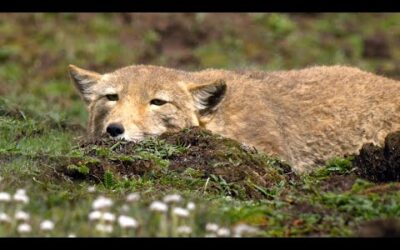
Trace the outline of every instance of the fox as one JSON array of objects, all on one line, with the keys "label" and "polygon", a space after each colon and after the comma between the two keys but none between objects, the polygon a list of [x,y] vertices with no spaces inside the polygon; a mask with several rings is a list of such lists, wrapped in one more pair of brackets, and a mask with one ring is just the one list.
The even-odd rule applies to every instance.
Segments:
[{"label": "fox", "polygon": [[344,65],[314,66],[298,69],[271,71],[247,70],[207,69],[195,71],[188,71],[152,65],[133,65],[124,67],[108,73],[99,73],[69,64],[69,75],[86,105],[88,115],[87,136],[94,138],[105,135],[118,140],[137,141],[190,127],[201,127],[221,136],[234,139],[269,155],[278,157],[292,166],[294,172],[305,172],[324,165],[331,158],[348,156],[358,153],[364,143],[370,143],[381,146],[387,134],[400,129],[400,81],[381,76],[358,68]]}]

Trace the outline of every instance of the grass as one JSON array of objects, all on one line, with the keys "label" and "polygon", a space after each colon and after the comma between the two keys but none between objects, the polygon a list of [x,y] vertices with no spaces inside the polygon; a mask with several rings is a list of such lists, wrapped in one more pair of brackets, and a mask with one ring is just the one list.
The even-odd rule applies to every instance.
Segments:
[{"label": "grass", "polygon": [[[234,236],[244,224],[258,229],[251,233],[241,232],[240,236],[354,236],[370,221],[400,217],[399,183],[377,184],[358,177],[353,169],[351,158],[335,158],[326,167],[308,174],[298,176],[288,173],[284,163],[259,153],[244,151],[237,143],[203,131],[188,130],[135,144],[105,141],[81,143],[87,116],[84,105],[67,77],[66,66],[71,63],[103,72],[134,63],[160,64],[188,69],[209,67],[279,69],[299,68],[315,64],[349,64],[392,77],[399,77],[399,14],[320,14],[316,15],[262,14],[236,14],[234,19],[228,15],[199,14],[183,15],[154,15],[153,20],[168,20],[164,28],[139,13],[137,19],[118,14],[4,14],[0,15],[0,66],[0,191],[12,194],[24,188],[29,198],[29,203],[0,202],[0,211],[12,217],[15,211],[22,210],[31,214],[27,223],[33,228],[30,233],[20,233],[17,226],[25,222],[0,223],[0,236],[131,236],[222,236],[222,232],[207,230],[207,223],[215,223],[230,230],[230,236]],[[137,220],[139,227],[132,229],[123,229],[114,221],[112,233],[96,231],[95,226],[103,222],[88,220],[92,205],[99,196],[110,197],[115,205],[105,210],[116,215],[124,214]],[[181,195],[183,199],[175,204],[170,203],[168,213],[150,211],[149,207],[153,202],[173,193]],[[185,208],[190,201],[197,205],[188,217],[181,218],[172,212],[174,207]],[[42,231],[39,225],[45,218],[56,223],[53,231]],[[126,197],[131,193],[139,193],[141,198],[133,203],[126,202]],[[198,138],[204,145],[189,147],[183,142]],[[191,234],[178,233],[178,226],[191,226]],[[235,20],[234,24],[222,22],[217,18]],[[173,40],[172,30],[177,30],[179,39]],[[211,154],[205,154],[204,147],[213,149]],[[173,53],[175,45],[181,53]],[[180,160],[188,156],[189,163]]]}]

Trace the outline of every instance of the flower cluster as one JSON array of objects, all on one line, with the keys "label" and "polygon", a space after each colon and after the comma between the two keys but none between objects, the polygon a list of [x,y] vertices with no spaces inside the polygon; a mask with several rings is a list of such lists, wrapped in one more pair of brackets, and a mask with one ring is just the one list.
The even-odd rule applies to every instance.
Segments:
[{"label": "flower cluster", "polygon": [[[0,192],[0,226],[6,229],[11,232],[15,231],[18,235],[23,236],[30,236],[33,230],[32,226],[31,215],[24,210],[29,203],[30,199],[27,194],[25,189],[19,189],[13,194],[6,192]],[[45,220],[40,223],[39,228],[40,231],[45,233],[50,236],[54,228],[54,222],[50,220]]]},{"label": "flower cluster", "polygon": [[87,202],[88,206],[82,208],[81,214],[87,216],[83,221],[84,225],[82,230],[82,226],[71,229],[76,231],[63,231],[61,220],[57,224],[52,220],[41,218],[40,216],[29,213],[30,199],[25,189],[19,189],[14,192],[0,192],[0,231],[7,232],[12,235],[27,236],[59,236],[60,233],[66,237],[92,236],[135,237],[147,236],[162,237],[244,237],[253,236],[259,233],[257,228],[244,224],[238,224],[231,228],[218,223],[211,222],[205,223],[204,227],[198,225],[204,225],[204,210],[202,206],[198,206],[195,202],[186,200],[180,194],[169,194],[156,200],[142,200],[140,193],[130,193],[126,195],[122,199],[114,200],[102,194],[96,190],[95,186],[90,186],[87,191],[94,199]]},{"label": "flower cluster", "polygon": [[[90,222],[95,224],[95,230],[102,235],[111,235],[114,231],[115,223],[118,223],[119,229],[123,232],[128,235],[130,230],[134,230],[138,228],[139,224],[137,220],[129,216],[121,213],[118,217],[111,211],[114,203],[111,199],[103,196],[99,196],[93,201],[92,206],[92,211],[89,213],[88,218]],[[129,204],[131,204],[139,200],[140,196],[136,193],[131,194],[127,195],[126,200]],[[130,209],[126,208],[127,204],[125,204],[122,210],[126,212]]]}]

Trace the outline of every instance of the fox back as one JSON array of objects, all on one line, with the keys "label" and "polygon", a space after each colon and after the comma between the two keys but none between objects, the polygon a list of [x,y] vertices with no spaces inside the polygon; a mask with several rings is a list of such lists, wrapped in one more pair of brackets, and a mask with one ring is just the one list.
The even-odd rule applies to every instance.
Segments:
[{"label": "fox back", "polygon": [[400,82],[350,67],[342,66],[319,66],[299,70],[268,72],[256,71],[234,71],[211,69],[195,72],[188,72],[162,67],[142,65],[126,67],[107,74],[100,74],[70,65],[70,74],[75,84],[87,106],[89,114],[88,131],[89,136],[95,137],[107,134],[116,139],[141,140],[148,136],[156,136],[168,131],[174,131],[193,126],[201,126],[213,132],[239,141],[285,160],[298,171],[304,171],[323,164],[327,160],[335,156],[342,156],[357,153],[364,143],[382,144],[386,134],[400,129]]}]

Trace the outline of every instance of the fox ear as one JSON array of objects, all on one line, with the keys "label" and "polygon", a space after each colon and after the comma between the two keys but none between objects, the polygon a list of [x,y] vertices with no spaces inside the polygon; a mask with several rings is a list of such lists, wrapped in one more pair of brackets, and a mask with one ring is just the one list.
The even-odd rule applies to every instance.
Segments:
[{"label": "fox ear", "polygon": [[227,88],[225,81],[221,80],[210,84],[189,84],[188,87],[189,92],[191,93],[196,107],[198,111],[201,116],[206,116],[216,111],[219,105],[225,97]]},{"label": "fox ear", "polygon": [[92,88],[98,81],[101,77],[101,74],[99,74],[95,72],[86,70],[73,65],[69,65],[69,73],[76,87],[79,91],[85,102],[88,103],[93,100],[93,95]]}]

